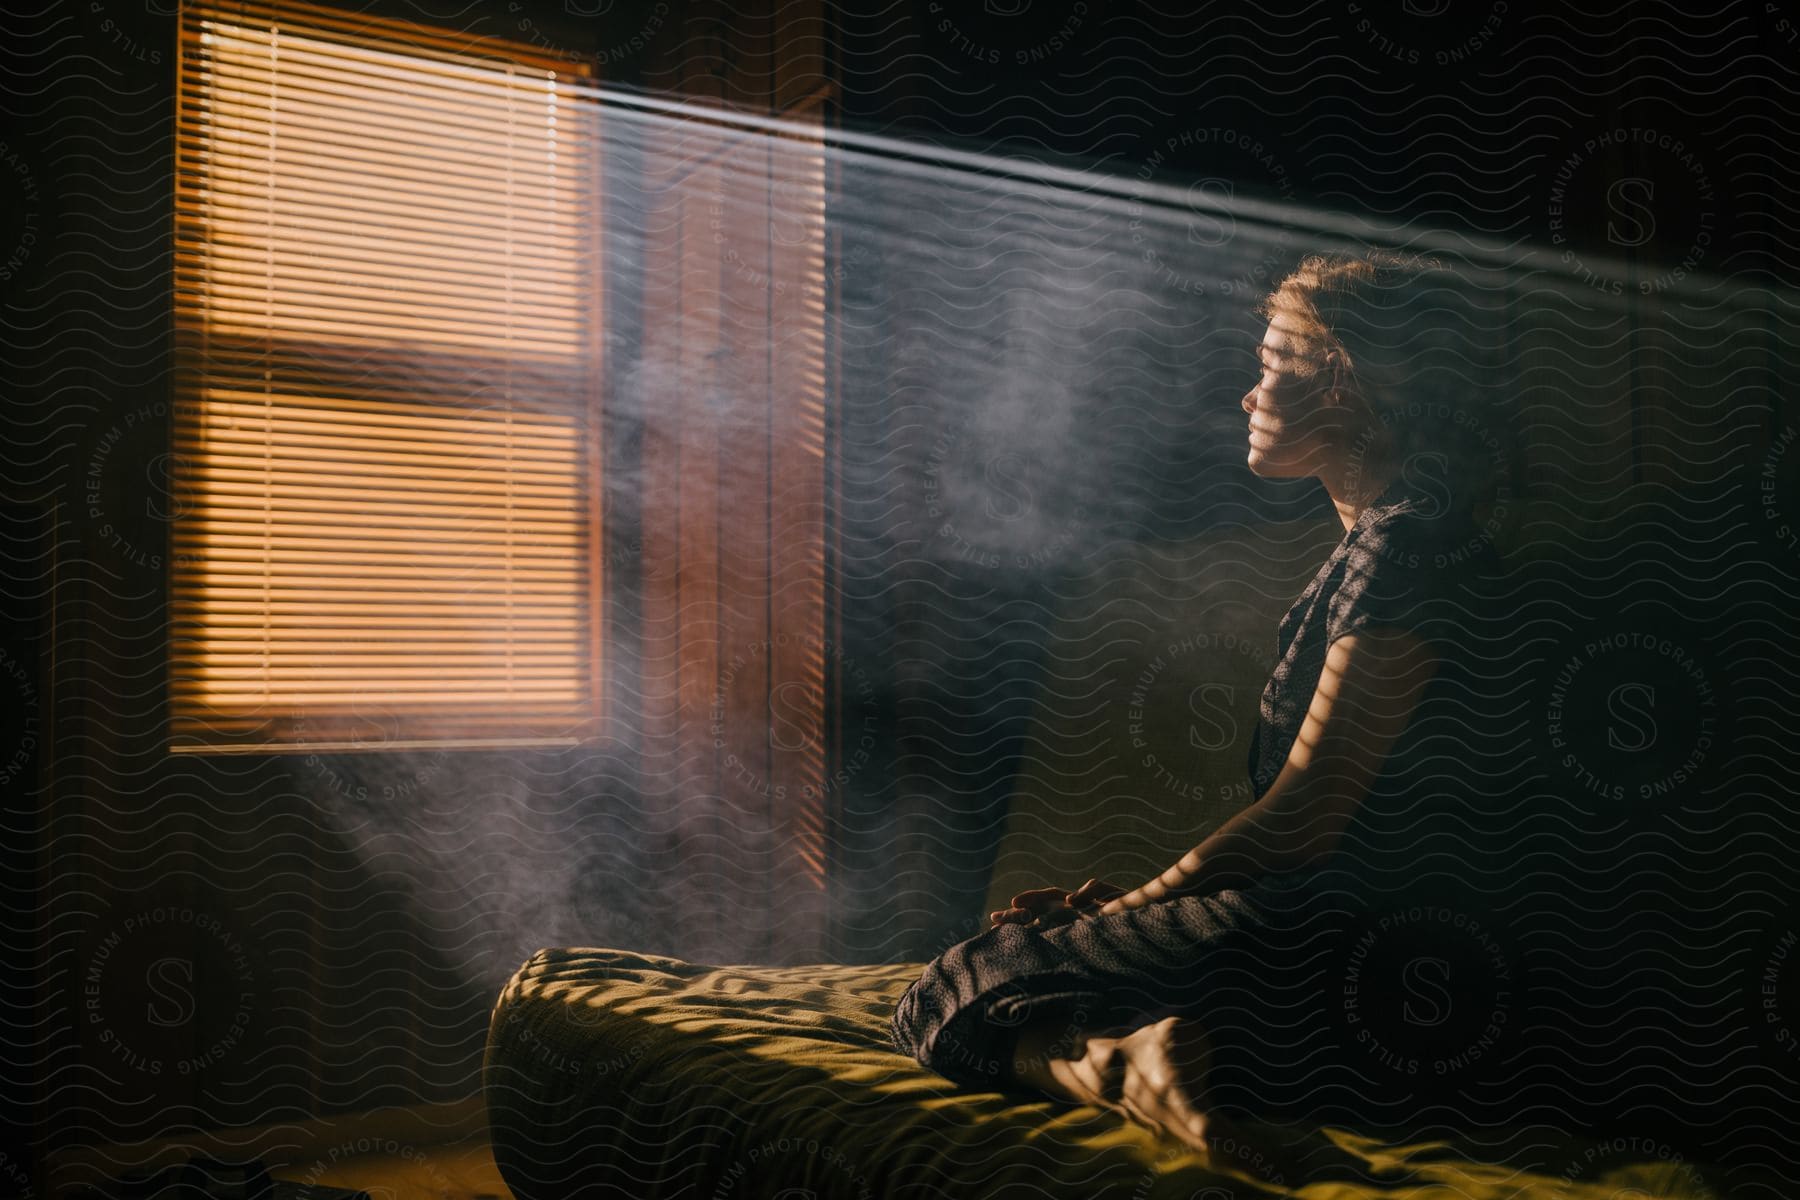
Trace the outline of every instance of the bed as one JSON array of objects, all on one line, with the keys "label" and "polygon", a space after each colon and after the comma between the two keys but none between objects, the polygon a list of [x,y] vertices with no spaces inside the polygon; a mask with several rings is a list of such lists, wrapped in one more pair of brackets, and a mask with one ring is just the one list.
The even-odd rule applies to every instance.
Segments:
[{"label": "bed", "polygon": [[1348,1128],[1241,1122],[1212,1156],[1166,1141],[1101,1109],[959,1089],[890,1047],[887,1029],[892,1006],[923,965],[716,966],[605,948],[556,948],[534,954],[507,984],[491,1016],[484,1080],[495,1158],[517,1200],[560,1200],[580,1196],[767,1198],[979,1197],[1224,1200],[1234,1197],[1307,1197],[1317,1200],[1394,1196],[1505,1200],[1534,1196],[1597,1200],[1784,1194],[1771,1178],[1764,1192],[1742,1173],[1694,1163],[1654,1139],[1574,1136],[1541,1126],[1461,1132],[1432,1128],[1401,1138]]}]

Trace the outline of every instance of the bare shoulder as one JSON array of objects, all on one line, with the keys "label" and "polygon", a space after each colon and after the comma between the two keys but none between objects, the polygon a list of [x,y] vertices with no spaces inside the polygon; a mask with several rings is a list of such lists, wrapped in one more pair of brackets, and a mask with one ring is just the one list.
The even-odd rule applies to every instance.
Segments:
[{"label": "bare shoulder", "polygon": [[1290,755],[1303,767],[1319,763],[1340,771],[1351,766],[1358,775],[1376,771],[1391,742],[1408,723],[1427,685],[1439,669],[1440,661],[1432,644],[1408,629],[1372,624],[1332,641],[1302,733]]},{"label": "bare shoulder", "polygon": [[1426,679],[1435,671],[1438,661],[1438,652],[1434,644],[1411,629],[1386,624],[1368,624],[1334,639],[1329,645],[1320,685],[1322,689],[1329,683],[1336,689],[1365,680],[1404,678],[1422,674]]}]

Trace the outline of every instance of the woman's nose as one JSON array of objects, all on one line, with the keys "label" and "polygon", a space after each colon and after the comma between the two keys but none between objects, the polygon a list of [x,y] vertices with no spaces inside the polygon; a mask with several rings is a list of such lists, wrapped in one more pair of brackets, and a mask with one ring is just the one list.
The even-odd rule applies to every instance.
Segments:
[{"label": "woman's nose", "polygon": [[1255,397],[1256,391],[1254,387],[1245,393],[1241,400],[1241,406],[1244,412],[1248,415],[1253,414],[1255,409]]}]

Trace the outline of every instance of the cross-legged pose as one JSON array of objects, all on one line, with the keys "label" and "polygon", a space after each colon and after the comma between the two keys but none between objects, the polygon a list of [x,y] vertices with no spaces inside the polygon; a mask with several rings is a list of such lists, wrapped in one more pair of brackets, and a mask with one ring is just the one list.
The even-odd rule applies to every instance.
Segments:
[{"label": "cross-legged pose", "polygon": [[[1205,1146],[1212,1114],[1207,1083],[1215,1059],[1235,1054],[1264,1083],[1303,1097],[1316,1068],[1309,1027],[1327,1002],[1346,1007],[1341,968],[1362,915],[1422,894],[1422,883],[1479,884],[1468,825],[1445,811],[1444,790],[1479,770],[1478,696],[1490,685],[1480,649],[1489,639],[1473,582],[1495,562],[1470,507],[1468,469],[1446,439],[1473,424],[1445,394],[1417,395],[1409,365],[1426,355],[1437,267],[1401,255],[1310,256],[1257,309],[1269,322],[1257,350],[1261,373],[1244,397],[1250,470],[1263,477],[1319,479],[1341,518],[1345,535],[1274,632],[1278,660],[1264,692],[1249,764],[1254,801],[1156,877],[1131,889],[1104,882],[1023,892],[989,929],[941,954],[896,1006],[894,1044],[951,1079],[978,1087],[1026,1087],[1059,1099],[1108,1105],[1162,1132]],[[1422,948],[1417,954],[1421,984],[1465,985]],[[1370,1079],[1390,1073],[1397,1051],[1374,1038],[1363,1065]],[[1432,924],[1423,918],[1380,926],[1390,941]],[[1499,967],[1464,1005],[1490,1004]]]}]

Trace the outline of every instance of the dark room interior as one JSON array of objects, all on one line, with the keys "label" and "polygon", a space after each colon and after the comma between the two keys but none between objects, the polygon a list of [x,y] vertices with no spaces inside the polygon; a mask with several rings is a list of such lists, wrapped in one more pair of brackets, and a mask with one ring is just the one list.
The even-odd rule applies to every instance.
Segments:
[{"label": "dark room interior", "polygon": [[6,12],[0,227],[6,317],[4,679],[5,1078],[0,1198],[1109,1197],[1789,1198],[1800,1194],[1800,684],[1800,418],[1789,373],[1800,325],[1800,8],[1377,0],[1176,6],[1084,0],[466,0],[42,0]]}]

